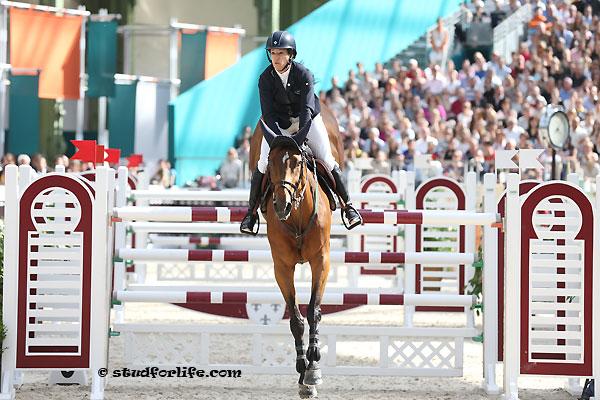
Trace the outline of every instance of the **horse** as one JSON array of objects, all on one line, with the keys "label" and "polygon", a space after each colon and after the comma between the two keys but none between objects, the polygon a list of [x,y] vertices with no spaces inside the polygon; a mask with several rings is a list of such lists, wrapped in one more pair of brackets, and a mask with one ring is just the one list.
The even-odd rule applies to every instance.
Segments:
[{"label": "horse", "polygon": [[[319,365],[320,353],[318,337],[318,328],[321,317],[320,306],[330,270],[330,234],[332,215],[328,198],[317,181],[316,168],[310,161],[305,152],[291,137],[279,136],[272,141],[268,161],[267,178],[270,183],[272,200],[267,202],[266,207],[267,235],[274,264],[275,278],[285,301],[290,317],[290,329],[295,341],[296,355],[296,371],[300,374],[298,382],[300,397],[305,398],[316,396],[316,385],[323,383]],[[310,263],[312,275],[311,294],[307,312],[307,317],[309,328],[309,344],[305,354],[303,337],[305,329],[304,320],[297,303],[294,282],[294,274],[296,263]],[[328,132],[333,154],[339,164],[343,165],[343,152],[336,119],[328,108],[322,103],[321,110]],[[259,123],[255,129],[251,144],[250,164],[253,170],[258,159],[262,129]]]}]

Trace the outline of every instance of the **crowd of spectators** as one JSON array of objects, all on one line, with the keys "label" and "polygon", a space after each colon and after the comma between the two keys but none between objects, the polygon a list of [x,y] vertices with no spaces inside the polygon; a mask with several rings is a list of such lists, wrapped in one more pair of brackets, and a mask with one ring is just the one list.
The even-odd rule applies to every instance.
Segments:
[{"label": "crowd of spectators", "polygon": [[[405,65],[393,59],[388,67],[378,63],[373,71],[367,71],[360,62],[344,79],[332,78],[331,89],[320,93],[320,97],[335,113],[343,136],[347,164],[372,172],[388,173],[392,170],[415,170],[415,155],[427,155],[431,166],[448,176],[461,179],[466,169],[482,172],[493,171],[495,151],[502,149],[544,148],[548,146],[539,133],[539,121],[547,105],[563,106],[568,117],[571,129],[570,138],[565,150],[557,154],[563,175],[567,172],[580,172],[586,177],[595,177],[600,170],[598,155],[600,148],[600,105],[598,90],[600,82],[600,13],[586,1],[548,0],[531,2],[533,14],[524,39],[508,61],[492,51],[488,58],[480,51],[456,66],[445,48],[447,32],[438,24],[436,37],[431,39],[432,54],[429,66],[423,66],[413,59]],[[248,127],[242,136],[237,151],[231,149],[228,158],[242,163],[247,160],[251,131]],[[494,12],[508,16],[522,5],[523,1],[496,1]],[[468,18],[492,22],[481,2],[475,2],[470,11],[465,7]]]}]

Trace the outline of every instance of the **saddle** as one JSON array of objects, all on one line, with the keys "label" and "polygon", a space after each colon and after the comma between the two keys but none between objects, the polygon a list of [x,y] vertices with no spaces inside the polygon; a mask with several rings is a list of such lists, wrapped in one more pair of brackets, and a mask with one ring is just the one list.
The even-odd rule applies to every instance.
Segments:
[{"label": "saddle", "polygon": [[[307,165],[309,173],[313,174],[313,160],[316,164],[317,180],[321,188],[327,197],[331,211],[335,211],[337,206],[335,199],[337,195],[335,181],[331,173],[323,161],[314,157],[308,146],[304,146],[303,151],[306,152]],[[266,210],[267,200],[272,193],[272,189],[269,177],[269,171],[267,170],[263,177],[261,185],[261,191],[262,195],[260,203],[260,209],[263,214],[266,214]]]}]

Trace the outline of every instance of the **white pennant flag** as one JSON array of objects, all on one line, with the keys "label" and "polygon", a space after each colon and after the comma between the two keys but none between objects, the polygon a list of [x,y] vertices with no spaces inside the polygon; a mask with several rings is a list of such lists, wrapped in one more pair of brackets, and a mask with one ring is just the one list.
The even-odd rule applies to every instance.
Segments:
[{"label": "white pennant flag", "polygon": [[519,151],[519,166],[521,170],[530,169],[543,169],[543,165],[539,162],[538,158],[544,151],[544,149],[524,149]]},{"label": "white pennant flag", "polygon": [[495,169],[516,169],[520,167],[511,160],[517,154],[518,150],[497,150],[495,154]]}]

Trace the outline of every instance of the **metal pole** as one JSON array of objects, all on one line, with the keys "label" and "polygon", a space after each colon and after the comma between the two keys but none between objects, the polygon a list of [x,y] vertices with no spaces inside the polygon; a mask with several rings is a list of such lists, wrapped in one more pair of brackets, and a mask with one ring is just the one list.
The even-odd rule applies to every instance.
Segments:
[{"label": "metal pole", "polygon": [[[81,27],[80,38],[80,89],[79,98],[77,101],[77,111],[76,140],[84,140],[84,135],[83,133],[84,129],[85,98],[86,82],[85,59],[86,41],[85,43],[86,23],[86,19],[83,18]],[[85,6],[80,6],[79,9],[85,12]]]},{"label": "metal pole", "polygon": [[100,145],[109,146],[109,133],[106,127],[107,103],[107,96],[100,96],[98,99],[98,144]]},{"label": "metal pole", "polygon": [[[107,96],[100,96],[98,99],[98,144],[103,145],[107,147],[109,146],[109,139],[108,132],[106,129],[107,102]],[[108,17],[108,9],[100,9],[98,14],[99,16]]]},{"label": "metal pole", "polygon": [[552,180],[556,180],[557,179],[556,174],[557,169],[556,166],[556,151],[553,147],[552,149],[552,161],[551,174],[551,178]]},{"label": "metal pole", "polygon": [[123,33],[124,46],[123,69],[123,73],[127,75],[132,75],[131,62],[131,39],[130,34],[128,30],[124,30]]},{"label": "metal pole", "polygon": [[170,46],[169,61],[170,59],[169,68],[170,90],[170,99],[172,100],[177,97],[178,93],[178,89],[175,83],[178,78],[178,41],[179,29],[173,26],[177,23],[177,18],[171,18],[170,25]]}]

